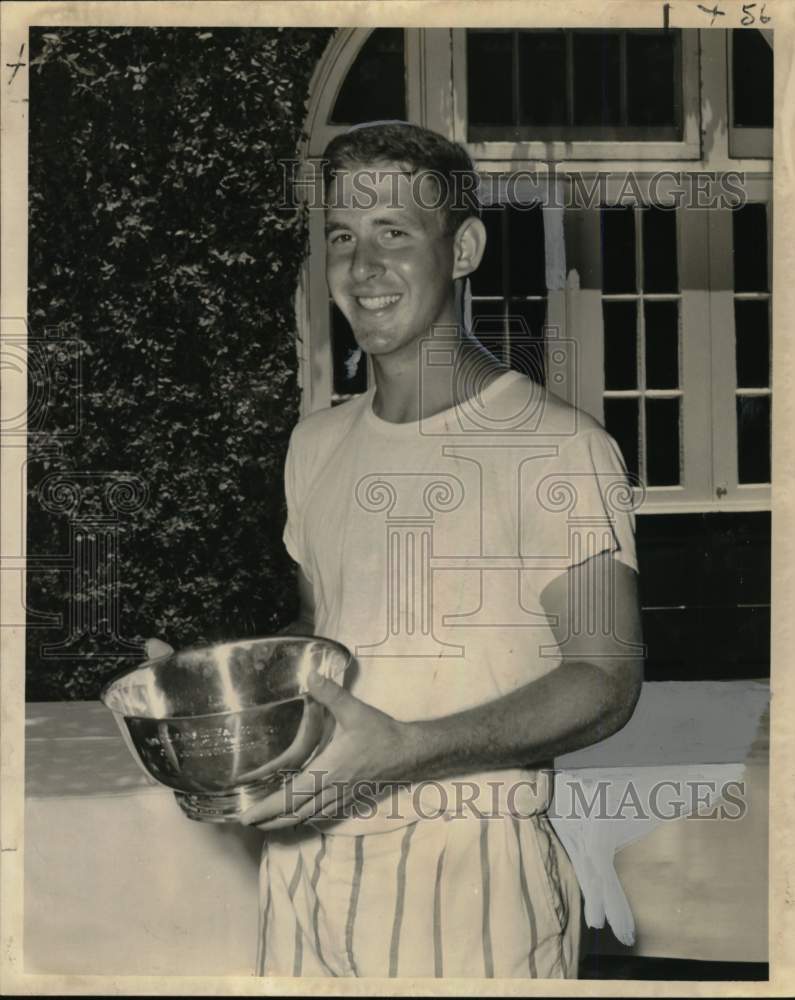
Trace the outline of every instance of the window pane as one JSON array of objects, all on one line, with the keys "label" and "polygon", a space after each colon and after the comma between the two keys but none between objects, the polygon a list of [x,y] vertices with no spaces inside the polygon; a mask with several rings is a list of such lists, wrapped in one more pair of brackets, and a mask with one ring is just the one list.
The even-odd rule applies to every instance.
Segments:
[{"label": "window pane", "polygon": [[545,374],[543,328],[546,321],[547,300],[534,300],[532,301],[510,301],[508,309],[508,325],[510,346],[509,361],[511,368],[528,375],[541,384],[545,384]]},{"label": "window pane", "polygon": [[404,30],[400,28],[380,28],[373,31],[366,41],[348,73],[338,94],[331,116],[331,124],[356,124],[373,120],[406,119],[404,56]]},{"label": "window pane", "polygon": [[500,208],[486,208],[481,216],[487,232],[487,242],[484,255],[478,268],[470,277],[470,283],[473,295],[502,295],[504,291],[502,243],[502,228],[506,210]]},{"label": "window pane", "polygon": [[603,277],[603,291],[608,294],[633,292],[637,291],[635,260],[635,233],[634,210],[631,206],[623,208],[603,208],[601,216],[602,255]]},{"label": "window pane", "polygon": [[565,125],[567,120],[566,81],[566,40],[564,31],[522,31],[519,35],[519,76],[521,111],[520,118],[521,124],[548,125]]},{"label": "window pane", "polygon": [[618,125],[621,121],[620,93],[621,89],[620,72],[620,40],[617,32],[580,33],[576,31],[573,36],[574,71],[574,125]]},{"label": "window pane", "polygon": [[675,292],[679,290],[677,255],[676,211],[653,206],[647,206],[641,212],[644,269],[643,280],[644,291],[655,293]]},{"label": "window pane", "polygon": [[678,485],[680,481],[680,446],[679,419],[680,403],[679,399],[653,399],[647,398],[645,402],[646,412],[646,449],[647,485],[652,486]]},{"label": "window pane", "polygon": [[515,295],[546,295],[544,230],[543,213],[540,206],[527,209],[509,208],[507,221],[508,225],[510,272],[510,294]]},{"label": "window pane", "polygon": [[767,246],[767,227],[766,206],[762,203],[750,203],[733,211],[734,282],[736,291],[768,291]]},{"label": "window pane", "polygon": [[638,387],[637,358],[636,302],[604,302],[603,306],[604,326],[604,352],[605,388],[610,390],[633,389]]},{"label": "window pane", "polygon": [[493,32],[467,31],[467,95],[469,123],[475,125],[513,125],[516,120],[513,89],[513,32]]},{"label": "window pane", "polygon": [[348,322],[337,306],[331,303],[331,338],[333,373],[333,393],[343,395],[365,392],[367,386],[367,371],[366,356],[358,346]]},{"label": "window pane", "polygon": [[662,389],[679,388],[679,359],[678,302],[648,302],[644,303],[645,333],[645,383],[647,388]]},{"label": "window pane", "polygon": [[733,122],[735,126],[773,128],[773,51],[758,30],[732,30],[732,77],[733,99]]},{"label": "window pane", "polygon": [[501,361],[505,361],[505,300],[489,301],[478,300],[473,298],[471,302],[472,318],[472,331],[484,346]]},{"label": "window pane", "polygon": [[624,457],[629,472],[634,476],[639,477],[639,444],[638,399],[621,399],[605,398],[604,403],[605,428],[614,438],[619,446]]},{"label": "window pane", "polygon": [[678,32],[660,30],[646,33],[627,32],[627,111],[629,124],[641,126],[674,126],[679,124],[677,111],[678,81],[676,77],[675,48],[679,41]]},{"label": "window pane", "polygon": [[769,387],[770,359],[769,320],[768,302],[758,300],[744,301],[735,301],[736,362],[737,380],[737,387]]},{"label": "window pane", "polygon": [[738,478],[738,483],[769,483],[771,470],[770,449],[770,396],[738,396],[737,401]]}]

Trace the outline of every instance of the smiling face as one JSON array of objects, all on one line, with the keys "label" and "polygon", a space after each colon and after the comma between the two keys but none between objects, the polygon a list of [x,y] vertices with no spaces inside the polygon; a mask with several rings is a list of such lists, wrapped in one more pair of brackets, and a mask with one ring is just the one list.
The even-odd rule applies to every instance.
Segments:
[{"label": "smiling face", "polygon": [[445,230],[445,215],[434,203],[429,187],[391,163],[377,167],[361,165],[338,173],[331,186],[326,221],[326,275],[332,297],[349,322],[359,346],[373,357],[413,352],[420,340],[429,335],[435,324],[456,324],[454,279],[459,276],[455,260],[455,237]]}]

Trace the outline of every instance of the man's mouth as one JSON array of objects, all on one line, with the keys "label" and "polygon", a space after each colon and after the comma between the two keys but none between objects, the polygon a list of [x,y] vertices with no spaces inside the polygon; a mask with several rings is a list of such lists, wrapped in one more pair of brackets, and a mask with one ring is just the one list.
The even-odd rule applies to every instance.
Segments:
[{"label": "man's mouth", "polygon": [[383,309],[394,304],[400,300],[401,294],[395,295],[384,295],[380,296],[356,297],[357,304],[363,309],[372,311]]}]

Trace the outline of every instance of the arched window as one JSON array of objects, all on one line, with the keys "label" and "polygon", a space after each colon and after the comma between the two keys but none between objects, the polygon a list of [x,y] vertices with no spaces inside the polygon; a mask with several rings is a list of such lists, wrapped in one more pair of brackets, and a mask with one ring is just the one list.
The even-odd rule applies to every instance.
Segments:
[{"label": "arched window", "polygon": [[373,30],[362,46],[354,62],[339,88],[328,122],[333,125],[353,125],[368,121],[390,119],[405,119],[406,114],[404,30],[400,28],[383,28]]}]

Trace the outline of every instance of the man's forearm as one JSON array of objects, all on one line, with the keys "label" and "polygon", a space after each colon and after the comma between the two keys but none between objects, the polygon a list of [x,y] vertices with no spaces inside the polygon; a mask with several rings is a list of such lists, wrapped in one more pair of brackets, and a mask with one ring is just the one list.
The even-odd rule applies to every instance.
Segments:
[{"label": "man's forearm", "polygon": [[396,778],[414,781],[446,777],[473,770],[542,764],[557,756],[598,742],[624,726],[631,715],[640,690],[641,665],[627,665],[617,676],[589,662],[576,661],[564,664],[538,680],[485,705],[438,719],[405,724],[406,756],[409,772]]}]

